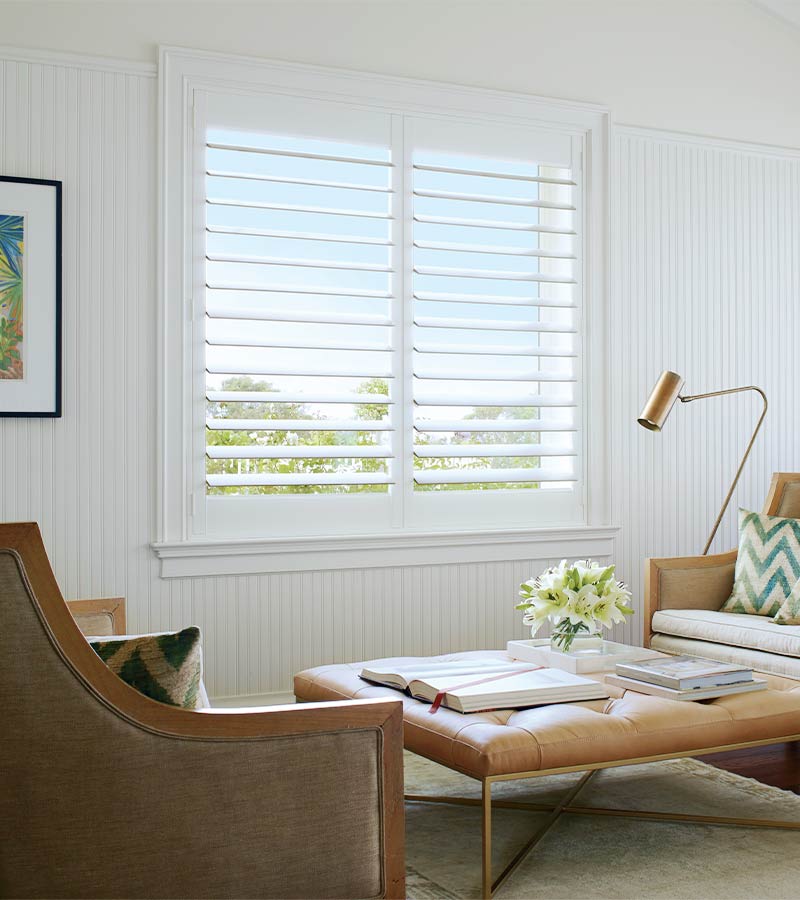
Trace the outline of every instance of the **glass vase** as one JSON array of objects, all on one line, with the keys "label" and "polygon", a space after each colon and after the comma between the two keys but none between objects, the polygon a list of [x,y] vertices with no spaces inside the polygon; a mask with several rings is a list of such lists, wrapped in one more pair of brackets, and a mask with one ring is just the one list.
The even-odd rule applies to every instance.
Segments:
[{"label": "glass vase", "polygon": [[551,650],[555,652],[598,652],[603,650],[603,636],[599,630],[585,626],[575,626],[568,622],[557,625],[551,636],[550,641]]}]

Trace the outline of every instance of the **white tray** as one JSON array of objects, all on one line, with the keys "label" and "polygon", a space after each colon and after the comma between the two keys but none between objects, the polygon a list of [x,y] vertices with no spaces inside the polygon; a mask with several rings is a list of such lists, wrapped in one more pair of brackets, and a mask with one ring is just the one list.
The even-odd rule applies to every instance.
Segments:
[{"label": "white tray", "polygon": [[643,648],[604,640],[602,650],[571,651],[567,653],[552,650],[549,638],[541,639],[508,641],[506,650],[512,658],[545,666],[564,670],[575,674],[614,671],[617,663],[648,659],[663,656],[661,653]]}]

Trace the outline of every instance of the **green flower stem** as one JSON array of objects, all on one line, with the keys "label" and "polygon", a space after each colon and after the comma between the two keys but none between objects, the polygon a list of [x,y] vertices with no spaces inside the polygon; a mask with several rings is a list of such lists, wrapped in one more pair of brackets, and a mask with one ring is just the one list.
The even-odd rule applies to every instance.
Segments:
[{"label": "green flower stem", "polygon": [[553,632],[552,640],[565,653],[569,651],[576,636],[581,633],[585,632],[589,632],[589,628],[583,623],[572,624],[568,618],[557,625]]}]

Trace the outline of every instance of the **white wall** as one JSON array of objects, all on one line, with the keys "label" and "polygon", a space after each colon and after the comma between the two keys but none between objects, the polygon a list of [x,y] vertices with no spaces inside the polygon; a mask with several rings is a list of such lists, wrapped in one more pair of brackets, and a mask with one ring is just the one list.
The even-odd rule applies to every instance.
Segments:
[{"label": "white wall", "polygon": [[154,62],[158,42],[199,48],[519,91],[609,105],[617,122],[800,147],[800,112],[796,95],[800,77],[800,32],[747,0],[407,0],[258,0],[254,2],[183,0],[77,2],[0,1],[0,42],[18,46],[52,48]]},{"label": "white wall", "polygon": [[[513,608],[517,584],[548,560],[162,581],[148,545],[154,534],[155,412],[155,81],[152,75],[113,73],[76,66],[6,61],[0,69],[0,173],[65,180],[64,417],[59,420],[0,420],[0,520],[39,519],[61,588],[67,596],[128,596],[131,630],[153,630],[197,623],[204,631],[209,688],[215,696],[288,691],[292,672],[312,663],[503,644],[523,632]],[[800,361],[793,345],[800,326],[800,165],[793,154],[771,154],[624,131],[617,133],[612,178],[612,381],[614,518],[624,526],[616,555],[621,574],[639,595],[643,556],[696,551],[701,545],[756,409],[749,399],[731,398],[678,408],[662,436],[637,428],[635,416],[655,374],[667,364],[685,373],[694,392],[754,380],[770,392],[771,413],[737,499],[758,507],[772,469],[800,469],[796,398]],[[316,24],[302,58],[603,101],[597,80],[586,77],[563,91],[483,66],[467,68],[456,46],[470,47],[472,5],[464,4],[466,18],[447,28],[435,15],[432,20],[450,48],[445,61],[429,51],[395,69],[352,36],[350,59],[336,42],[322,48]],[[141,30],[154,35],[153,14],[97,41],[109,4],[93,4],[98,20],[59,33],[61,4],[51,4],[37,38],[55,47],[149,55]],[[771,20],[735,2],[736,14],[779,62],[782,35]],[[785,138],[763,133],[754,102],[741,121],[717,119],[715,130],[742,131],[755,140],[789,140],[792,124],[784,115]],[[20,44],[36,44],[25,13],[4,4],[3,21]],[[273,55],[290,57],[291,12],[277,4],[274,21],[284,22],[284,53],[273,32],[267,43]],[[170,9],[165,10],[164,40],[211,44],[210,33],[178,36]],[[680,126],[663,101],[660,124],[687,128],[701,101]],[[735,525],[729,516],[717,546],[731,546]],[[641,615],[619,634],[633,640],[642,628]],[[223,15],[218,48],[234,33]],[[375,3],[364,14],[378,34]],[[707,97],[714,97],[714,77],[706,75]]]},{"label": "white wall", "polygon": [[195,623],[202,629],[208,688],[213,697],[290,691],[292,674],[310,665],[399,654],[431,654],[459,648],[502,647],[508,638],[525,635],[514,607],[518,583],[554,561],[547,559],[514,562],[163,580],[148,543],[155,537],[155,428],[156,82],[153,76],[6,60],[0,63],[0,173],[57,178],[64,181],[64,415],[60,420],[0,419],[0,521],[38,520],[59,583],[66,597],[126,596],[131,632],[171,629]]},{"label": "white wall", "polygon": [[766,421],[711,551],[730,550],[737,542],[736,505],[761,509],[772,471],[800,471],[800,354],[796,351],[800,326],[800,152],[773,155],[748,147],[672,138],[663,134],[622,128],[616,133],[612,171],[611,312],[612,368],[613,519],[624,526],[617,551],[626,573],[636,585],[643,557],[695,554],[701,551],[762,407],[755,393],[678,404],[660,435],[640,429],[634,420],[658,373],[668,367],[686,376],[686,394],[753,384],[766,390],[770,406]]}]

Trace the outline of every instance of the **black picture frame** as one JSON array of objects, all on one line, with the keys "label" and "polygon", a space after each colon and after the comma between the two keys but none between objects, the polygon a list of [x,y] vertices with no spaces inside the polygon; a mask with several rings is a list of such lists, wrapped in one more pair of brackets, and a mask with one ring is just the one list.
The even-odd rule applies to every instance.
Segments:
[{"label": "black picture frame", "polygon": [[62,202],[63,184],[61,180],[41,179],[0,175],[0,186],[4,183],[12,183],[52,188],[55,194],[55,236],[54,259],[55,280],[54,311],[54,330],[55,336],[54,359],[55,378],[52,409],[24,411],[3,409],[0,399],[0,418],[60,418],[62,414],[62,392],[63,388],[62,373],[62,295],[63,291],[62,248]]}]

